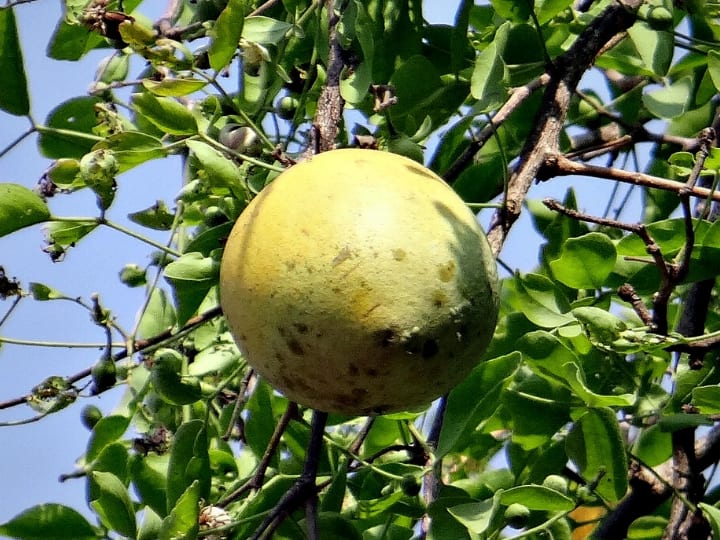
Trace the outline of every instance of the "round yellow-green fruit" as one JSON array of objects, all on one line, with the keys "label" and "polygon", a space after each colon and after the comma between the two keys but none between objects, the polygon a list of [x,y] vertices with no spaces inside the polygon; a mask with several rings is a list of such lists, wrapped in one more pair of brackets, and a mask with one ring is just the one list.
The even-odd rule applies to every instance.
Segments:
[{"label": "round yellow-green fruit", "polygon": [[494,333],[498,309],[498,286],[496,264],[484,234],[472,212],[443,180],[419,163],[401,156],[374,150],[346,149],[324,152],[287,169],[257,195],[239,217],[227,241],[220,270],[220,299],[229,327],[249,365],[289,399],[318,410],[353,415],[379,414],[418,408],[449,391],[475,367]]}]

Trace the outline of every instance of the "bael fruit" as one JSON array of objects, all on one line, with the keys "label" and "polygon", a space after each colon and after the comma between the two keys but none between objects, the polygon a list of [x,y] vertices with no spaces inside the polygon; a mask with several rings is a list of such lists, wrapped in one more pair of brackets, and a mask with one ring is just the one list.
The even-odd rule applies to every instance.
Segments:
[{"label": "bael fruit", "polygon": [[426,405],[462,381],[479,360],[494,332],[498,308],[498,286],[495,260],[473,213],[444,181],[422,165],[401,156],[373,150],[345,149],[322,153],[283,172],[252,201],[234,225],[223,256],[220,275],[221,303],[231,330],[249,364],[289,399],[322,411],[357,415],[406,410]]}]

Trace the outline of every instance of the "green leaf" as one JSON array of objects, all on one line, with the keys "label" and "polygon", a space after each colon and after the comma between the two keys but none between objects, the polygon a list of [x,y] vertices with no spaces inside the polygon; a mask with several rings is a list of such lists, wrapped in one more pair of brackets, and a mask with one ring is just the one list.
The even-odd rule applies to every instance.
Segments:
[{"label": "green leaf", "polygon": [[50,222],[46,228],[46,232],[49,243],[64,246],[68,246],[76,244],[85,236],[94,230],[99,225],[94,221],[64,221],[60,222]]},{"label": "green leaf", "polygon": [[398,102],[388,110],[393,119],[399,119],[417,111],[426,114],[427,110],[427,104],[432,102],[442,87],[440,76],[434,65],[425,57],[421,55],[416,55],[409,58],[398,67],[391,77],[390,84],[394,86]]},{"label": "green leaf", "polygon": [[175,312],[171,303],[165,290],[157,288],[153,288],[147,307],[143,313],[138,326],[138,336],[146,339],[158,335],[174,326],[176,321]]},{"label": "green leaf", "polygon": [[177,323],[182,324],[194,314],[211,288],[217,284],[219,272],[219,263],[215,258],[205,257],[200,253],[192,252],[184,254],[178,259],[167,265],[165,269],[165,277],[173,286],[178,304]]},{"label": "green leaf", "polygon": [[130,417],[115,415],[108,415],[100,419],[94,427],[89,441],[86,453],[86,460],[90,462],[97,458],[101,451],[107,446],[113,443],[125,434],[130,423]]},{"label": "green leaf", "polygon": [[715,385],[695,387],[692,391],[692,403],[695,407],[699,408],[701,413],[706,414],[716,414],[720,413],[720,386]]},{"label": "green leaf", "polygon": [[128,469],[128,462],[129,456],[128,449],[125,442],[115,442],[105,447],[100,453],[94,461],[90,464],[93,471],[99,471],[111,473],[119,478],[125,484],[129,478]]},{"label": "green leaf", "polygon": [[449,513],[472,533],[481,535],[487,531],[492,524],[493,519],[499,515],[501,491],[496,495],[500,495],[480,502],[466,503],[446,508]]},{"label": "green leaf", "polygon": [[163,525],[161,517],[151,508],[146,507],[143,512],[143,517],[136,540],[157,540],[160,536],[162,532],[162,525]]},{"label": "green leaf", "polygon": [[494,110],[506,100],[507,92],[504,83],[506,66],[501,55],[511,23],[506,22],[498,30],[494,41],[477,56],[471,80],[471,94],[478,100],[473,109],[479,113]]},{"label": "green leaf", "polygon": [[559,374],[573,391],[576,396],[583,400],[588,407],[617,406],[629,406],[633,404],[635,399],[633,394],[602,395],[594,392],[587,386],[586,378],[581,369],[576,363],[567,363],[563,365]]},{"label": "green leaf", "polygon": [[646,23],[642,21],[639,21],[629,29],[628,33],[640,56],[646,68],[658,76],[662,76],[666,75],[671,64],[674,51],[674,45],[673,34],[669,32],[657,31],[653,29]]},{"label": "green leaf", "polygon": [[[0,526],[0,535],[10,538],[25,540],[93,540],[97,539],[96,531],[82,515],[72,508],[59,504],[43,504],[29,508]],[[48,535],[51,530],[53,535]]]},{"label": "green leaf", "polygon": [[51,217],[50,211],[41,197],[31,190],[19,184],[0,183],[0,237],[4,236],[31,225],[46,221]]},{"label": "green leaf", "polygon": [[0,72],[3,78],[3,87],[0,93],[0,109],[17,116],[28,115],[30,108],[29,97],[21,47],[13,8],[0,9]]},{"label": "green leaf", "polygon": [[222,155],[221,153],[203,142],[190,140],[186,144],[200,163],[204,171],[210,186],[227,188],[240,199],[245,198],[246,194],[242,182],[242,177],[239,169],[236,163]]},{"label": "green leaf", "polygon": [[606,279],[614,268],[616,259],[616,250],[614,245],[607,235],[597,232],[592,232],[582,236],[568,239],[563,245],[561,254],[559,258],[550,262],[550,267],[555,278],[562,283],[572,288],[579,289],[600,289],[604,284]]},{"label": "green leaf", "polygon": [[659,465],[669,459],[672,454],[672,442],[670,433],[662,430],[657,423],[647,428],[644,428],[637,439],[633,448],[633,454],[639,458],[644,463],[652,467]]},{"label": "green leaf", "polygon": [[148,79],[143,79],[142,86],[156,96],[175,97],[184,96],[200,90],[208,84],[206,80],[191,78],[166,78],[160,81]]},{"label": "green leaf", "polygon": [[137,131],[124,131],[108,136],[96,144],[93,148],[94,150],[103,149],[107,149],[112,150],[119,167],[119,172],[124,172],[146,161],[166,156],[167,153],[160,139],[148,134]]},{"label": "green leaf", "polygon": [[702,511],[704,515],[710,524],[713,531],[713,538],[720,538],[720,509],[714,507],[708,504],[702,502],[697,505]]},{"label": "green leaf", "polygon": [[175,435],[170,455],[167,474],[167,508],[170,513],[179,503],[181,499],[194,482],[198,482],[197,488],[199,497],[207,501],[210,488],[210,469],[207,436],[203,421],[199,420],[193,420],[184,423],[179,427]]},{"label": "green leaf", "polygon": [[66,21],[64,17],[61,17],[49,42],[47,48],[47,56],[56,60],[65,60],[74,61],[78,60],[88,52],[103,42],[104,38],[97,33],[89,32],[87,28],[80,24],[72,24]]},{"label": "green leaf", "polygon": [[134,213],[128,214],[128,218],[135,223],[154,230],[170,230],[173,224],[175,217],[174,213],[170,212],[164,201],[159,200],[154,204],[146,209]]},{"label": "green leaf", "polygon": [[194,480],[187,488],[179,498],[167,517],[163,521],[159,540],[196,540],[199,528],[198,519],[202,497],[202,489],[200,481]]},{"label": "green leaf", "polygon": [[569,313],[570,305],[561,289],[547,277],[543,275],[530,273],[523,276],[517,275],[513,280],[507,280],[504,284],[504,292],[511,307],[516,311],[523,313],[530,321],[538,326],[546,328],[555,328],[575,321],[574,317]]},{"label": "green leaf", "polygon": [[68,297],[60,292],[46,285],[40,283],[32,282],[29,285],[29,290],[32,295],[34,300],[39,301],[46,301],[60,299],[67,299]]},{"label": "green leaf", "polygon": [[627,540],[651,540],[661,538],[667,526],[668,522],[667,518],[659,516],[641,516],[632,523],[628,531]]},{"label": "green leaf", "polygon": [[596,492],[610,502],[616,502],[626,494],[628,484],[627,479],[628,461],[617,418],[614,411],[608,408],[594,408],[589,410],[577,419],[566,441],[567,456],[575,463],[584,479],[589,482],[597,482]]},{"label": "green leaf", "polygon": [[659,118],[668,119],[679,117],[688,110],[693,89],[692,76],[686,76],[667,86],[655,91],[643,94],[642,99],[645,106],[652,114]]},{"label": "green leaf", "polygon": [[86,96],[69,99],[56,107],[50,112],[45,122],[47,128],[39,127],[39,134],[38,143],[43,156],[50,158],[80,158],[92,150],[92,146],[102,139],[93,134],[93,129],[97,124],[95,105],[101,102],[100,98]]},{"label": "green leaf", "polygon": [[491,0],[491,3],[496,12],[499,16],[514,22],[526,22],[530,15],[532,3],[531,2],[510,0]]},{"label": "green leaf", "polygon": [[351,11],[355,14],[353,20],[343,25],[346,34],[352,34],[349,39],[356,38],[360,45],[363,58],[360,64],[356,66],[351,74],[340,81],[340,89],[342,97],[349,103],[358,104],[362,102],[368,93],[373,75],[373,61],[375,50],[373,22],[368,15],[362,0],[353,0],[352,11],[349,5],[341,16],[341,23],[345,22]]},{"label": "green leaf", "polygon": [[282,21],[263,16],[252,16],[245,19],[241,37],[250,42],[265,44],[276,44],[282,40],[287,32],[294,26],[292,24]]},{"label": "green leaf", "polygon": [[[516,383],[502,394],[503,409],[509,413],[512,423],[512,441],[525,450],[531,450],[542,446],[548,443],[557,431],[569,421],[570,407],[572,396],[567,387],[557,382],[546,379],[537,375],[524,373],[522,379]],[[527,414],[530,410],[534,414]],[[524,368],[527,372],[531,370]]]},{"label": "green leaf", "polygon": [[148,92],[136,93],[132,95],[134,107],[151,123],[162,131],[172,135],[191,135],[197,133],[197,126],[195,118],[189,109],[180,103],[170,98],[162,97],[157,97]]},{"label": "green leaf", "polygon": [[137,530],[134,508],[127,489],[120,479],[111,473],[98,471],[90,471],[89,476],[91,487],[91,496],[90,505],[95,511],[104,525],[126,537],[134,538]]},{"label": "green leaf", "polygon": [[[273,412],[271,397],[273,390],[265,381],[261,380],[253,393],[250,397],[245,408],[248,412],[249,416],[245,424],[245,429],[248,445],[258,459],[262,457],[272,436],[276,422]],[[277,458],[273,456],[273,463],[277,463]]]},{"label": "green leaf", "polygon": [[502,389],[519,365],[521,358],[517,352],[490,360],[481,362],[460,385],[451,391],[448,398],[445,415],[441,431],[436,454],[438,458],[454,450],[460,450],[457,444],[469,435],[478,424],[494,414]]},{"label": "green leaf", "polygon": [[540,0],[535,2],[535,12],[539,23],[543,25],[548,22],[561,12],[570,6],[574,2],[571,0]]},{"label": "green leaf", "polygon": [[217,343],[197,353],[189,367],[188,371],[190,375],[201,377],[213,373],[224,373],[236,365],[240,359],[240,353],[234,342],[230,343]]},{"label": "green leaf", "polygon": [[136,454],[131,458],[130,465],[130,473],[132,482],[135,490],[138,494],[142,503],[150,507],[159,516],[164,517],[167,513],[167,498],[166,487],[168,455],[161,456],[150,454],[143,456]]},{"label": "green leaf", "polygon": [[245,18],[245,0],[230,0],[219,15],[210,33],[212,39],[208,53],[211,68],[219,72],[228,64],[238,49],[238,45],[243,32],[243,25]]},{"label": "green leaf", "polygon": [[207,257],[214,250],[222,247],[224,242],[228,237],[233,227],[234,223],[230,221],[202,231],[186,245],[185,253],[198,252]]},{"label": "green leaf", "polygon": [[540,510],[556,512],[566,512],[572,510],[575,506],[575,501],[558,491],[544,486],[536,485],[525,485],[511,488],[503,491],[500,495],[500,503],[506,506],[515,503],[520,503],[532,510]]},{"label": "green leaf", "polygon": [[720,51],[714,50],[708,50],[707,63],[708,61],[707,67],[713,83],[716,89],[720,91]]}]

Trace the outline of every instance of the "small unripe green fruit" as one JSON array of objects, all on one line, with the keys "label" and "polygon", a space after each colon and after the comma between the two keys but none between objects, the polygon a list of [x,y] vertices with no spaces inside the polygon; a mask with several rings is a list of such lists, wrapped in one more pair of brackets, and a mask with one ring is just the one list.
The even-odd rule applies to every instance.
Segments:
[{"label": "small unripe green fruit", "polygon": [[251,157],[259,156],[262,152],[262,143],[257,134],[252,128],[245,126],[240,126],[236,124],[228,124],[220,130],[219,140],[222,144],[235,151]]},{"label": "small unripe green fruit", "polygon": [[294,117],[299,105],[299,100],[293,96],[283,96],[278,102],[276,108],[276,112],[279,117],[285,120],[292,120]]},{"label": "small unripe green fruit", "polygon": [[672,28],[674,23],[674,17],[670,10],[661,6],[655,6],[649,12],[647,18],[648,25],[655,30],[668,30]]},{"label": "small unripe green fruit", "polygon": [[530,510],[525,505],[518,503],[513,503],[508,506],[504,514],[505,522],[511,527],[518,529],[525,527],[527,525],[530,515]]},{"label": "small unripe green fruit", "polygon": [[120,281],[128,287],[138,287],[146,284],[146,273],[144,269],[135,264],[126,264],[122,269],[119,275]]},{"label": "small unripe green fruit", "polygon": [[414,497],[418,495],[421,489],[421,484],[418,478],[411,474],[405,474],[402,479],[400,486],[403,493],[407,496]]},{"label": "small unripe green fruit", "polygon": [[347,149],[324,152],[283,172],[249,204],[233,227],[223,256],[220,275],[221,303],[230,328],[248,363],[289,399],[318,410],[354,415],[379,414],[425,406],[463,380],[479,361],[494,332],[499,303],[496,264],[484,234],[475,216],[460,198],[443,180],[420,164],[401,156],[373,150]]},{"label": "small unripe green fruit", "polygon": [[561,493],[566,494],[568,490],[568,484],[567,479],[559,475],[548,475],[543,481],[542,486],[552,489]]},{"label": "small unripe green fruit", "polygon": [[81,417],[80,417],[82,425],[88,429],[88,430],[92,430],[97,423],[103,416],[102,412],[97,406],[93,405],[86,405],[81,411]]}]

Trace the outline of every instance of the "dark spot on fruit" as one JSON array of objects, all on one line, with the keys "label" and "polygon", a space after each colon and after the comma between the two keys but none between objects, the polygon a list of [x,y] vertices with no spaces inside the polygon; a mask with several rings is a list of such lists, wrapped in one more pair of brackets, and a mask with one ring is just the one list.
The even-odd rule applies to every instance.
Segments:
[{"label": "dark spot on fruit", "polygon": [[286,336],[286,332],[284,328],[282,327],[277,327],[277,330],[279,334],[281,337],[285,337]]},{"label": "dark spot on fruit", "polygon": [[438,354],[439,350],[439,344],[436,339],[428,339],[423,343],[422,348],[421,354],[423,358],[428,359],[433,357]]},{"label": "dark spot on fruit", "polygon": [[432,300],[433,306],[439,308],[443,306],[447,300],[447,295],[441,290],[438,289],[433,292],[432,296]]},{"label": "dark spot on fruit", "polygon": [[426,168],[419,165],[404,165],[411,173],[424,176],[437,181],[437,177],[430,173]]},{"label": "dark spot on fruit", "polygon": [[288,347],[292,353],[298,356],[304,356],[305,352],[300,342],[295,339],[290,339],[286,340]]},{"label": "dark spot on fruit", "polygon": [[282,377],[281,375],[280,383],[285,390],[293,391],[295,388],[295,382],[290,378],[284,375]]},{"label": "dark spot on fruit", "polygon": [[456,266],[454,261],[450,260],[445,264],[440,266],[438,269],[439,278],[444,282],[449,282],[453,277],[455,273]]},{"label": "dark spot on fruit", "polygon": [[377,377],[378,373],[379,372],[375,369],[373,368],[369,368],[365,370],[365,373],[370,377]]},{"label": "dark spot on fruit", "polygon": [[275,355],[275,357],[281,367],[284,367],[286,364],[286,360],[284,356],[278,352],[276,352]]},{"label": "dark spot on fruit", "polygon": [[302,323],[294,323],[293,325],[296,330],[301,334],[304,334],[308,332],[309,328],[306,324]]},{"label": "dark spot on fruit", "polygon": [[405,259],[407,255],[405,251],[405,250],[398,248],[397,249],[393,249],[392,252],[393,258],[397,261],[401,261]]},{"label": "dark spot on fruit", "polygon": [[374,334],[375,339],[379,342],[382,347],[389,347],[396,339],[396,333],[393,329],[387,328],[376,331]]},{"label": "dark spot on fruit", "polygon": [[349,364],[348,367],[348,371],[350,375],[354,376],[358,374],[359,372],[359,368],[353,364]]}]

